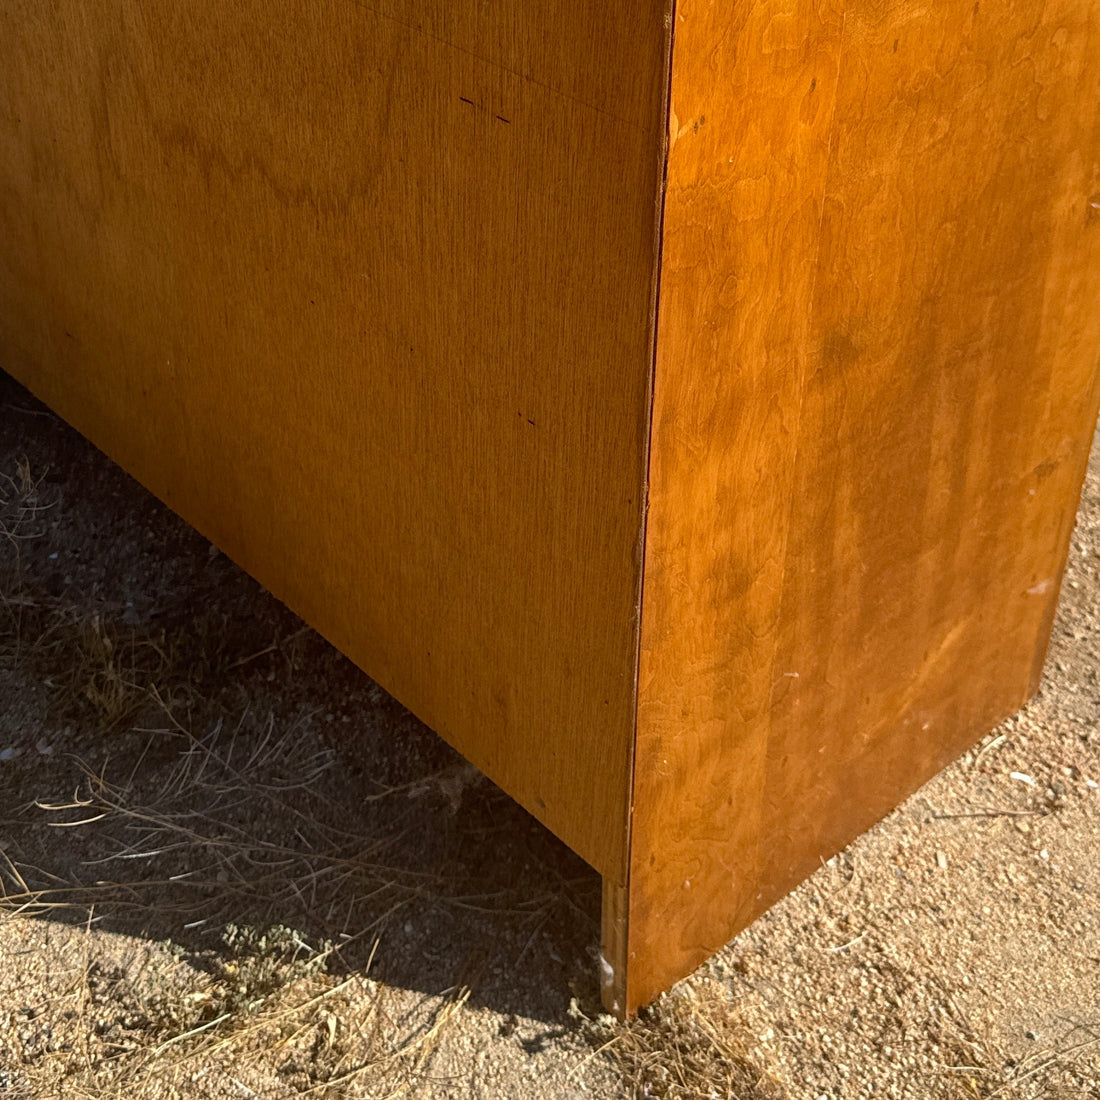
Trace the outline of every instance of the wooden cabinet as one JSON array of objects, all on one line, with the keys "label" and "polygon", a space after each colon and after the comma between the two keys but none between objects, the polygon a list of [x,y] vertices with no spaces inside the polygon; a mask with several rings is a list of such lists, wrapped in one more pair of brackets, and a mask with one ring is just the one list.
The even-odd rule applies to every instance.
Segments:
[{"label": "wooden cabinet", "polygon": [[670,984],[1027,698],[1037,686],[1097,408],[1100,331],[1100,16],[1090,0],[753,0],[735,5],[689,0],[458,0],[298,1],[6,0],[0,8],[0,362],[303,616],[589,861],[605,878],[604,991],[609,1008],[628,1013]]}]

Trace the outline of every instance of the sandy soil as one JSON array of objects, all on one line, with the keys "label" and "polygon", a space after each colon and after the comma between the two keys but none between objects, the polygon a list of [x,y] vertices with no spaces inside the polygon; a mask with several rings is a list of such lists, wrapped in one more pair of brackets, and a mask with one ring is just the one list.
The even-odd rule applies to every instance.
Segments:
[{"label": "sandy soil", "polygon": [[853,1098],[1100,1097],[1100,464],[1094,451],[1043,688],[1037,699],[828,865],[629,1028],[599,1015],[595,980],[600,880],[593,872],[280,605],[7,377],[0,375],[0,884],[0,1096],[254,1097],[343,1096]]}]

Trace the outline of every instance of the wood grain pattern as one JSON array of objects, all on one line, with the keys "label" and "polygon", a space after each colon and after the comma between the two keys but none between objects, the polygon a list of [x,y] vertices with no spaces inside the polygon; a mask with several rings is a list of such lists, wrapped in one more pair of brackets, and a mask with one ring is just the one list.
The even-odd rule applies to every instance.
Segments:
[{"label": "wood grain pattern", "polygon": [[1077,0],[968,3],[856,0],[835,4],[749,3],[736,26],[705,4],[684,0],[678,9],[672,80],[674,133],[667,193],[646,561],[625,1005],[631,1010],[679,977],[1028,697],[1037,685],[1097,409],[1097,351],[1100,346],[1100,114],[1100,14]]},{"label": "wood grain pattern", "polygon": [[0,14],[0,352],[9,369],[336,644],[600,870],[624,879],[655,241],[667,33],[661,5],[455,0],[371,5],[340,0],[151,3],[147,0],[7,0]]},{"label": "wood grain pattern", "polygon": [[754,882],[761,857],[761,806],[750,792],[764,788],[769,708],[802,383],[809,356],[809,324],[842,23],[835,2],[743,4],[735,20],[717,5],[681,3],[677,6],[651,455],[628,925],[628,957],[618,963],[628,982],[623,1001],[630,1012],[721,945],[752,903],[730,884]]}]

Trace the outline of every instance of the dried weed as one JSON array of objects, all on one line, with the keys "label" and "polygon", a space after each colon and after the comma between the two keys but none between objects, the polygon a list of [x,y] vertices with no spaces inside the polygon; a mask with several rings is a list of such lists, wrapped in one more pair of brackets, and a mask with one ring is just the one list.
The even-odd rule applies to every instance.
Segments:
[{"label": "dried weed", "polygon": [[759,1048],[726,991],[716,985],[706,983],[687,990],[666,994],[631,1023],[619,1024],[604,1015],[590,1024],[597,1055],[608,1056],[616,1066],[627,1094],[635,1100],[788,1100],[788,1091],[760,1060]]}]

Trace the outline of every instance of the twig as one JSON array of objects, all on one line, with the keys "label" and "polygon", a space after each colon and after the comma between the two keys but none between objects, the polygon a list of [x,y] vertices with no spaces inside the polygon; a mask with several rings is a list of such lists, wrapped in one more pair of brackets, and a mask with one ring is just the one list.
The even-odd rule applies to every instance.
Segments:
[{"label": "twig", "polygon": [[277,651],[285,644],[296,639],[311,629],[308,625],[302,627],[298,630],[258,651],[227,666],[225,671],[232,671],[248,664],[264,656]]},{"label": "twig", "polygon": [[947,820],[977,818],[1049,816],[1050,810],[1018,810],[994,808],[987,808],[974,811],[951,813],[936,813],[932,815],[933,820]]},{"label": "twig", "polygon": [[998,747],[1007,740],[1006,734],[1000,734],[980,749],[975,755],[972,766],[976,766],[982,756]]},{"label": "twig", "polygon": [[827,948],[828,952],[837,953],[843,951],[859,943],[868,935],[868,931],[866,930],[859,935],[846,943],[836,946]]}]

